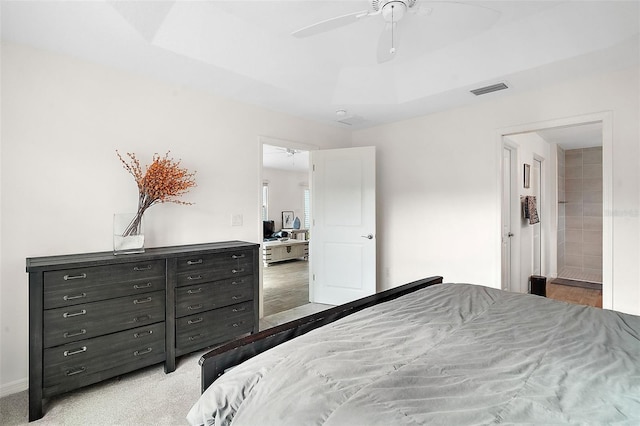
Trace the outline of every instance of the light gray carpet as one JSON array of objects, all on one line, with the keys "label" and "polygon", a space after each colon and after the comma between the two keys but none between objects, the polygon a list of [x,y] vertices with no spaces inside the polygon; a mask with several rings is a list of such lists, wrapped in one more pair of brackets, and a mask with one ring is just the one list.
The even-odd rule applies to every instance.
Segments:
[{"label": "light gray carpet", "polygon": [[[161,363],[120,377],[54,397],[45,403],[45,417],[31,424],[38,425],[181,425],[187,423],[185,417],[192,404],[199,397],[200,375],[198,360],[203,351],[179,358],[177,370],[170,374],[165,374]],[[27,390],[4,398],[0,399],[1,421],[2,425],[27,425],[28,399]]]},{"label": "light gray carpet", "polygon": [[[198,359],[208,351],[204,350],[178,358],[176,371],[167,375],[160,364],[55,397],[45,403],[45,414],[43,418],[30,424],[37,425],[183,425],[187,424],[185,416],[200,394],[200,370]],[[0,398],[0,424],[4,426],[28,425],[28,398],[27,391]],[[306,305],[261,319],[260,329],[268,328],[328,308],[327,305],[306,304]]]}]

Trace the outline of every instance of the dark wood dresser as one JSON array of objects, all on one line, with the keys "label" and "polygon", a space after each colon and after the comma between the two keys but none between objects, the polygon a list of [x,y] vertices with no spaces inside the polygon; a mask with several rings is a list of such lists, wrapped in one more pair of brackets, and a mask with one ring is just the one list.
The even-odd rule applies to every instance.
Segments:
[{"label": "dark wood dresser", "polygon": [[145,253],[115,256],[110,252],[30,258],[25,259],[29,277],[29,421],[40,419],[43,414],[43,399],[164,361],[166,373],[175,371],[176,357],[258,331],[258,244],[235,241],[147,249]]}]

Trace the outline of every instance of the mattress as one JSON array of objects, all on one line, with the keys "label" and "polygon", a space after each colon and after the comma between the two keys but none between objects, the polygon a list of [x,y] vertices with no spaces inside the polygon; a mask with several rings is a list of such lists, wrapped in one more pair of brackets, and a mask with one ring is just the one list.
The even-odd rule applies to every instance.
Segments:
[{"label": "mattress", "polygon": [[640,317],[601,309],[564,303],[533,295],[511,293],[476,285],[448,283],[429,287],[388,302],[368,308],[275,347],[241,364],[219,378],[204,392],[188,413],[187,420],[194,425],[459,425],[513,423],[640,424]]}]

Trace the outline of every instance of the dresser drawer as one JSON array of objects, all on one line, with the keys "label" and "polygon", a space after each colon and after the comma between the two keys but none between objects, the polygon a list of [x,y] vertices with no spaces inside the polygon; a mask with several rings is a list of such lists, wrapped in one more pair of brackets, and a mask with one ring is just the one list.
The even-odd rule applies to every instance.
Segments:
[{"label": "dresser drawer", "polygon": [[253,252],[247,250],[229,251],[228,252],[179,258],[177,268],[178,271],[177,284],[179,286],[196,284],[200,282],[230,278],[252,274],[254,265]]},{"label": "dresser drawer", "polygon": [[181,287],[176,290],[176,316],[180,317],[230,305],[235,304],[253,299],[253,276],[246,276],[227,280],[217,281],[200,285]]},{"label": "dresser drawer", "polygon": [[52,309],[44,311],[44,344],[45,348],[89,338],[158,322],[164,321],[165,313],[165,291],[153,292],[90,303],[76,305],[68,307]]},{"label": "dresser drawer", "polygon": [[54,386],[72,388],[77,387],[79,382],[99,373],[128,363],[150,361],[150,364],[164,360],[165,347],[164,338],[165,330],[164,323],[157,323],[152,325],[133,329],[121,332],[51,348],[44,351],[44,388],[50,388]]},{"label": "dresser drawer", "polygon": [[165,283],[165,264],[163,260],[144,262],[137,262],[104,266],[70,269],[55,271],[48,271],[44,273],[44,305],[45,309],[91,302],[116,297],[164,289]]},{"label": "dresser drawer", "polygon": [[165,277],[139,279],[113,283],[95,282],[90,285],[82,286],[75,286],[67,288],[59,287],[49,290],[45,287],[44,298],[44,308],[48,309],[98,301],[112,298],[149,292],[154,291],[164,291],[166,283]]},{"label": "dresser drawer", "polygon": [[176,319],[176,345],[178,354],[182,354],[236,337],[253,331],[253,302],[247,302]]}]

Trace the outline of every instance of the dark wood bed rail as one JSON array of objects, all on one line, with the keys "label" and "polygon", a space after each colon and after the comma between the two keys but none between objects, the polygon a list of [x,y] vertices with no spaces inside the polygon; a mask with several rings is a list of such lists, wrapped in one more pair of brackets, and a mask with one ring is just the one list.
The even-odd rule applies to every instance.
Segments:
[{"label": "dark wood bed rail", "polygon": [[217,347],[203,355],[199,361],[201,368],[201,392],[205,391],[213,381],[219,377],[228,369],[243,362],[260,353],[319,327],[371,306],[397,298],[404,295],[429,286],[442,283],[443,279],[440,275],[416,281],[363,298],[341,305],[276,326]]}]

